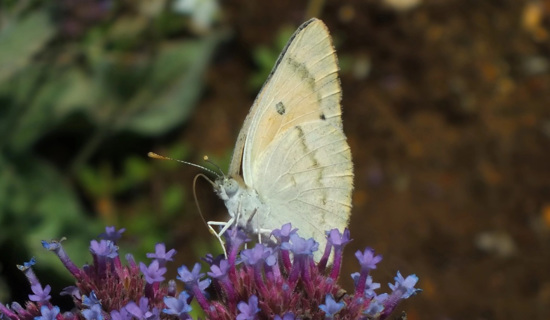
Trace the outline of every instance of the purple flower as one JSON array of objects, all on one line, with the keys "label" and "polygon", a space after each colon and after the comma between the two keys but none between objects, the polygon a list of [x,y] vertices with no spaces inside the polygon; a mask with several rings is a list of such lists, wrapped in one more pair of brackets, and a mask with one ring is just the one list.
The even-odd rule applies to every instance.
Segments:
[{"label": "purple flower", "polygon": [[[287,223],[282,226],[281,229],[276,229],[272,231],[272,235],[276,238],[279,244],[285,243],[289,241],[291,235],[296,234],[298,229],[292,229],[291,223]],[[290,255],[288,250],[280,250],[281,263],[283,266],[285,271],[288,272],[290,269],[292,264],[290,260]]]},{"label": "purple flower", "polygon": [[278,243],[288,242],[289,239],[292,234],[296,234],[296,233],[298,229],[292,229],[291,223],[287,223],[282,226],[281,229],[277,229],[273,230],[271,234],[280,242]]},{"label": "purple flower", "polygon": [[99,242],[93,239],[90,243],[90,249],[91,253],[100,257],[103,257],[114,258],[118,256],[118,247],[114,245],[115,244],[111,241],[107,240],[100,240]]},{"label": "purple flower", "polygon": [[204,274],[199,272],[201,268],[200,263],[196,263],[191,271],[184,265],[183,265],[179,268],[178,269],[178,275],[180,275],[176,278],[187,284],[191,284],[197,282],[201,278],[205,275]]},{"label": "purple flower", "polygon": [[174,315],[178,316],[181,319],[189,313],[192,309],[187,302],[190,296],[184,291],[182,291],[177,298],[173,297],[164,297],[164,302],[167,308],[164,308],[163,311],[165,314]]},{"label": "purple flower", "polygon": [[82,310],[82,312],[81,312],[83,316],[86,320],[103,320],[101,305],[97,304],[96,304],[91,307],[92,308]]},{"label": "purple flower", "polygon": [[293,313],[289,312],[287,313],[285,313],[282,318],[278,315],[275,315],[274,320],[295,320],[295,317]]},{"label": "purple flower", "polygon": [[[64,289],[63,293],[72,296],[75,303],[75,312],[66,312],[61,315],[58,308],[49,304],[51,287],[43,288],[33,271],[34,259],[18,267],[29,280],[32,290],[25,308],[15,302],[8,306],[0,303],[0,319],[5,320],[105,320],[160,320],[162,311],[162,318],[172,318],[176,320],[189,320],[192,300],[196,300],[207,319],[237,319],[241,320],[274,318],[280,320],[337,318],[348,319],[388,319],[400,301],[420,291],[414,288],[418,280],[414,274],[405,278],[398,272],[390,294],[376,294],[375,290],[380,287],[368,273],[382,260],[371,248],[355,253],[361,266],[360,272],[352,274],[356,288],[355,292],[344,295],[336,302],[334,296],[343,289],[338,284],[343,247],[350,241],[349,231],[340,232],[333,230],[327,232],[327,245],[320,261],[316,262],[312,254],[319,248],[315,240],[300,238],[298,231],[287,224],[272,233],[279,243],[279,247],[269,243],[257,244],[250,249],[242,249],[247,239],[241,230],[234,228],[225,233],[227,258],[210,256],[203,260],[210,266],[207,276],[201,272],[201,264],[195,264],[191,270],[184,266],[179,267],[177,278],[185,283],[185,290],[179,291],[174,280],[169,280],[165,286],[160,283],[165,277],[165,263],[173,260],[174,250],[166,251],[164,244],[156,244],[155,252],[147,255],[154,259],[150,264],[136,262],[131,254],[127,254],[125,266],[118,255],[118,250],[113,241],[121,234],[113,228],[106,228],[105,236],[111,240],[91,241],[90,248],[93,258],[93,263],[80,268],[73,264],[58,241],[42,242],[45,248],[54,252],[75,278],[75,285]],[[329,255],[334,257],[332,267],[327,269]],[[213,290],[205,291],[212,284]]]},{"label": "purple flower", "polygon": [[260,243],[257,243],[254,248],[250,249],[243,250],[241,253],[241,257],[244,262],[249,265],[256,265],[259,263],[265,262],[267,265],[272,266],[276,263],[276,258],[273,254],[273,250],[267,247]]},{"label": "purple flower", "polygon": [[217,282],[223,292],[229,300],[235,300],[237,296],[234,286],[229,277],[229,272],[234,265],[230,265],[228,260],[222,259],[218,261],[219,266],[214,264],[214,261],[211,261],[211,271],[206,273]]},{"label": "purple flower", "polygon": [[[401,300],[406,299],[411,296],[422,290],[414,288],[419,278],[415,275],[410,275],[406,278],[403,278],[399,271],[397,272],[397,276],[394,278],[396,282],[392,285],[390,282],[389,287],[392,289],[392,293],[383,301],[384,308],[382,312],[382,316],[389,316]],[[375,299],[380,300],[379,296]]]},{"label": "purple flower", "polygon": [[[374,283],[373,280],[372,276],[367,276],[367,277],[364,283],[364,295],[368,298],[373,298],[377,294],[373,291],[380,288],[380,283]],[[358,287],[358,282],[360,279],[360,273],[356,272],[351,275],[356,287]]]},{"label": "purple flower", "polygon": [[97,297],[94,291],[93,291],[88,295],[90,296],[85,295],[84,294],[82,303],[84,306],[91,307],[97,304],[101,305],[101,303]]},{"label": "purple flower", "polygon": [[60,241],[53,240],[49,242],[45,241],[42,241],[42,246],[46,249],[55,253],[61,261],[65,267],[69,270],[73,276],[79,278],[81,270],[73,263],[65,251],[61,244],[64,239],[63,237]]},{"label": "purple flower", "polygon": [[30,263],[26,263],[23,265],[17,265],[17,268],[24,273],[25,276],[29,282],[31,286],[31,287],[41,283],[40,282],[38,278],[34,272],[32,266],[34,261],[32,259]]},{"label": "purple flower", "polygon": [[362,253],[359,249],[355,254],[356,258],[358,259],[362,269],[367,269],[369,270],[376,269],[376,264],[380,262],[382,260],[382,256],[380,255],[374,255],[374,250],[370,248],[366,248]]},{"label": "purple flower", "polygon": [[210,286],[211,280],[212,279],[207,278],[207,279],[200,281],[199,280],[198,287],[201,292],[205,290]]},{"label": "purple flower", "polygon": [[390,283],[389,285],[393,292],[398,292],[402,299],[407,299],[412,295],[417,293],[420,289],[413,288],[418,281],[418,277],[415,275],[410,275],[406,278],[403,277],[398,270],[397,275],[394,279],[396,281],[394,285]]},{"label": "purple flower", "polygon": [[159,263],[158,260],[153,260],[149,267],[145,264],[142,262],[140,262],[140,269],[141,271],[144,275],[147,282],[147,283],[151,284],[155,282],[160,282],[164,280],[163,274],[168,270],[164,267],[159,267]]},{"label": "purple flower", "polygon": [[332,296],[333,295],[326,295],[325,299],[325,303],[320,305],[319,308],[323,311],[325,312],[326,317],[330,318],[331,319],[339,312],[343,309],[345,305],[344,302],[336,302]]},{"label": "purple flower", "polygon": [[48,294],[51,292],[51,287],[48,285],[44,288],[43,289],[40,283],[36,283],[30,287],[34,294],[30,294],[28,299],[35,302],[44,303],[48,302],[51,298],[52,297]]},{"label": "purple flower", "polygon": [[365,311],[362,313],[370,317],[375,318],[379,317],[380,313],[385,309],[383,302],[388,298],[388,294],[386,292],[375,297],[370,301],[369,305]]},{"label": "purple flower", "polygon": [[223,259],[219,261],[219,266],[215,265],[211,265],[211,271],[207,273],[210,277],[217,279],[221,279],[226,277],[227,273],[230,268],[230,266],[227,260]]},{"label": "purple flower", "polygon": [[57,241],[53,240],[49,242],[44,240],[41,241],[43,247],[47,250],[52,251],[58,250],[61,245],[61,243]]},{"label": "purple flower", "polygon": [[117,231],[115,227],[113,226],[108,226],[104,229],[106,230],[105,232],[100,234],[99,237],[105,240],[112,241],[110,242],[116,243],[116,241],[122,237],[122,234],[125,230],[125,228],[122,228]]},{"label": "purple flower", "polygon": [[328,262],[329,256],[330,258],[331,247],[334,247],[333,266],[331,274],[331,278],[336,281],[340,272],[343,250],[346,244],[351,241],[349,229],[346,228],[342,234],[338,229],[333,229],[326,233],[327,237],[327,241],[325,249],[323,255],[319,261],[319,267],[324,270]]},{"label": "purple flower", "polygon": [[111,314],[111,320],[130,320],[132,319],[132,315],[127,311],[125,307],[124,307],[119,310],[115,310],[111,311],[110,316]]},{"label": "purple flower", "polygon": [[350,233],[349,229],[346,228],[342,234],[338,229],[334,229],[330,230],[327,234],[327,240],[331,245],[335,247],[335,249],[338,248],[342,247],[349,243],[351,240]]},{"label": "purple flower", "polygon": [[[26,262],[24,262],[23,267],[25,269],[26,269],[30,268],[36,264],[36,260],[33,256],[30,261]],[[21,267],[20,269],[22,269]]]},{"label": "purple flower", "polygon": [[31,286],[40,285],[40,282],[37,277],[32,268],[32,267],[36,262],[35,258],[32,258],[30,261],[26,262],[22,265],[17,265],[17,268],[24,273],[24,274],[28,280]]},{"label": "purple flower", "polygon": [[145,255],[149,258],[156,259],[164,266],[166,262],[171,261],[173,260],[173,256],[176,254],[176,250],[172,249],[167,252],[166,251],[165,244],[163,243],[157,243],[155,247],[155,253],[148,253]]},{"label": "purple flower", "polygon": [[133,316],[139,320],[148,320],[159,319],[158,309],[157,311],[154,307],[151,311],[149,308],[149,303],[147,298],[142,297],[139,302],[139,306],[133,301],[129,303],[125,306],[126,310]]},{"label": "purple flower", "polygon": [[367,248],[362,252],[358,250],[355,254],[360,264],[361,268],[359,276],[360,277],[354,278],[356,285],[356,294],[361,296],[370,294],[370,291],[366,290],[367,280],[368,275],[371,269],[375,269],[377,263],[379,263],[382,259],[381,255],[374,255],[374,250],[370,248]]},{"label": "purple flower", "polygon": [[226,242],[226,247],[231,249],[228,254],[227,258],[228,258],[230,264],[234,264],[237,254],[241,246],[245,243],[249,241],[248,237],[243,231],[237,228],[233,228],[228,230],[224,235]]},{"label": "purple flower", "polygon": [[318,243],[311,238],[307,240],[294,233],[290,235],[289,241],[282,243],[281,247],[286,250],[289,250],[296,255],[302,255],[313,256],[313,252],[318,251]]},{"label": "purple flower", "polygon": [[252,320],[256,318],[256,314],[261,310],[258,307],[258,297],[254,295],[253,295],[249,298],[248,303],[244,302],[245,301],[239,302],[238,306],[239,313],[236,318],[238,320]]},{"label": "purple flower", "polygon": [[81,295],[79,290],[78,287],[74,286],[67,286],[69,287],[65,287],[60,293],[61,296],[66,295],[71,296],[76,299],[79,300],[81,300]]},{"label": "purple flower", "polygon": [[185,266],[181,266],[178,270],[178,279],[185,283],[185,288],[194,294],[199,304],[204,309],[208,309],[209,303],[203,292],[211,283],[211,279],[199,280],[205,275],[199,272],[201,268],[200,263],[196,263],[191,271]]},{"label": "purple flower", "polygon": [[59,307],[55,306],[51,308],[45,305],[42,305],[40,309],[41,315],[34,318],[34,320],[55,320],[60,311]]}]

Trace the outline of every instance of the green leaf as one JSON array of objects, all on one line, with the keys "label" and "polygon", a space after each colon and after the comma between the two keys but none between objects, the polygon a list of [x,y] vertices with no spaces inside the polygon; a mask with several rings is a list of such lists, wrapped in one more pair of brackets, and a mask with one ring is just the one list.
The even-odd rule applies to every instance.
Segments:
[{"label": "green leaf", "polygon": [[0,82],[3,82],[15,73],[27,66],[31,59],[52,37],[55,33],[55,28],[46,12],[41,10],[29,14],[20,20],[12,22],[0,32]]},{"label": "green leaf", "polygon": [[57,80],[54,80],[54,85],[64,88],[64,90],[58,91],[58,95],[54,103],[54,111],[58,118],[62,118],[77,111],[86,110],[96,108],[98,102],[101,95],[97,87],[92,81],[92,79],[77,68],[71,68],[62,74]]},{"label": "green leaf", "polygon": [[4,237],[20,240],[42,264],[60,264],[55,255],[44,250],[41,245],[41,240],[58,239],[64,236],[72,240],[65,247],[72,259],[78,263],[84,262],[89,256],[87,246],[92,235],[98,231],[98,227],[90,222],[79,202],[75,193],[59,173],[47,163],[35,158],[18,159],[14,162],[0,156],[0,217],[1,229]]},{"label": "green leaf", "polygon": [[147,135],[160,135],[180,124],[186,120],[192,112],[199,97],[203,86],[203,75],[210,61],[211,56],[219,39],[219,35],[212,35],[197,41],[189,41],[179,44],[172,44],[163,48],[153,66],[153,70],[147,85],[153,98],[148,105],[133,113],[123,125],[125,129]]},{"label": "green leaf", "polygon": [[0,130],[3,135],[5,143],[16,153],[23,153],[47,132],[53,129],[66,117],[76,111],[95,108],[96,96],[94,87],[90,82],[78,69],[73,68],[63,71],[59,68],[48,69],[38,65],[34,65],[25,69],[25,74],[21,73],[16,76],[12,77],[11,81],[0,86],[0,94],[10,98],[12,102],[5,105],[7,115],[0,118]]}]

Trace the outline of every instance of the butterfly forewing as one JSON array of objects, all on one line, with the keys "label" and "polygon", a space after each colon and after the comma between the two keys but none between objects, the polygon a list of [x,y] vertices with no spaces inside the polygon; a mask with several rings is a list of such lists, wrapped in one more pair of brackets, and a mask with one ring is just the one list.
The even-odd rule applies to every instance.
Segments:
[{"label": "butterfly forewing", "polygon": [[278,59],[269,77],[252,106],[239,135],[229,172],[233,176],[241,173],[247,187],[256,191],[263,205],[257,209],[244,208],[241,212],[255,212],[255,223],[262,229],[278,228],[284,223],[290,222],[299,229],[302,236],[314,237],[316,241],[324,243],[324,231],[333,228],[343,229],[347,224],[350,215],[353,171],[350,151],[342,127],[340,99],[341,95],[337,59],[328,30],[321,20],[311,19],[300,27],[291,38]]},{"label": "butterfly forewing", "polygon": [[341,127],[340,106],[341,90],[337,75],[338,67],[331,40],[325,25],[319,20],[310,20],[310,23],[300,28],[291,39],[289,43],[276,63],[274,70],[255,101],[253,108],[257,110],[250,123],[244,148],[243,171],[243,176],[246,183],[251,183],[251,178],[254,174],[252,167],[253,159],[257,159],[277,135],[301,123],[318,120],[323,118],[337,127]]}]

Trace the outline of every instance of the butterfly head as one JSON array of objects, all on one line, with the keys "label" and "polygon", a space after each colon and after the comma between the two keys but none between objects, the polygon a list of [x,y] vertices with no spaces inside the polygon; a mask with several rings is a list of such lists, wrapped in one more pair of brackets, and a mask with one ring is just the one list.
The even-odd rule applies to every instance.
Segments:
[{"label": "butterfly head", "polygon": [[239,180],[243,180],[229,176],[219,176],[216,180],[214,184],[214,188],[216,193],[222,200],[226,201],[235,196],[241,188],[241,184]]}]

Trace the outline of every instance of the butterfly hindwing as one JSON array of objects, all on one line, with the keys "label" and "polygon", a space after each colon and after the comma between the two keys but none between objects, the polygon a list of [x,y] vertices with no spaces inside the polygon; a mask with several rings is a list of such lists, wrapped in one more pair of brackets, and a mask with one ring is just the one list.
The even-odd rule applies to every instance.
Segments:
[{"label": "butterfly hindwing", "polygon": [[[256,190],[270,210],[269,216],[259,223],[266,229],[274,229],[290,221],[300,229],[300,234],[304,237],[311,237],[322,240],[327,227],[343,229],[347,226],[351,207],[351,196],[353,181],[351,154],[344,134],[335,127],[320,120],[298,125],[280,134],[255,163],[256,180],[253,181]],[[261,177],[271,177],[266,179]]]}]

